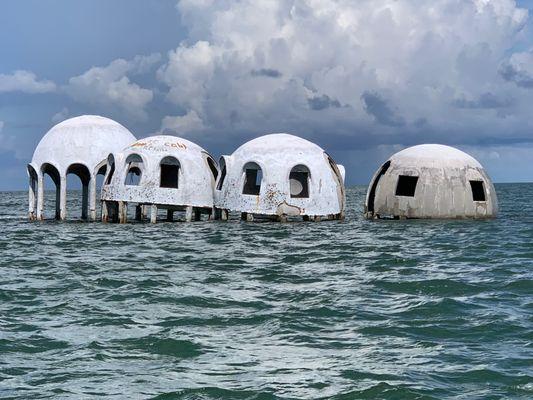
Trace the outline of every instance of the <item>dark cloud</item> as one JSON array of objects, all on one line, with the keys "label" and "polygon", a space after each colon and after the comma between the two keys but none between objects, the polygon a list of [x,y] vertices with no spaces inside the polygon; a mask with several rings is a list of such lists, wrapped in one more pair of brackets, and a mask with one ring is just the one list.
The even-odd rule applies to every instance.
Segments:
[{"label": "dark cloud", "polygon": [[279,78],[283,75],[282,74],[281,72],[275,69],[271,69],[261,68],[263,69],[256,70],[252,70],[251,73],[252,76],[261,76],[273,78]]},{"label": "dark cloud", "polygon": [[453,105],[459,108],[472,109],[495,109],[508,107],[512,105],[513,101],[509,98],[502,99],[490,92],[486,92],[479,96],[479,98],[474,100],[468,100],[464,98],[457,99],[453,101]]},{"label": "dark cloud", "polygon": [[391,108],[386,100],[381,97],[378,93],[374,92],[365,91],[361,97],[364,103],[366,112],[373,117],[381,124],[394,127],[400,127],[405,125],[405,120],[400,116],[396,115],[395,111]]},{"label": "dark cloud", "polygon": [[503,79],[510,82],[514,82],[517,86],[529,89],[533,88],[533,76],[526,71],[521,70],[515,66],[509,63],[505,63],[500,69],[499,72]]},{"label": "dark cloud", "polygon": [[339,101],[335,99],[330,98],[328,95],[323,94],[323,95],[310,98],[308,100],[309,107],[314,110],[321,110],[332,107],[337,108],[341,107],[341,105]]}]

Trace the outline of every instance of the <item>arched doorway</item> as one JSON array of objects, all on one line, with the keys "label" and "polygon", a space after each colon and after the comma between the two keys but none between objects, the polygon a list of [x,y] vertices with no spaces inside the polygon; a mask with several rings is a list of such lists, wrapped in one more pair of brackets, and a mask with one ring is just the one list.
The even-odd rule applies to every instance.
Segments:
[{"label": "arched doorway", "polygon": [[88,218],[89,204],[89,185],[91,178],[91,174],[88,168],[84,165],[79,163],[75,163],[70,165],[67,169],[66,173],[67,177],[71,174],[75,175],[80,179],[81,183],[81,219],[85,220]]},{"label": "arched doorway", "polygon": [[61,218],[61,177],[59,172],[57,168],[53,165],[49,163],[44,163],[41,167],[42,180],[40,186],[38,196],[38,218],[45,219],[45,209],[46,211],[45,203],[47,203],[49,199],[47,195],[45,199],[46,177],[52,180],[55,186],[55,212],[54,216],[56,220]]}]

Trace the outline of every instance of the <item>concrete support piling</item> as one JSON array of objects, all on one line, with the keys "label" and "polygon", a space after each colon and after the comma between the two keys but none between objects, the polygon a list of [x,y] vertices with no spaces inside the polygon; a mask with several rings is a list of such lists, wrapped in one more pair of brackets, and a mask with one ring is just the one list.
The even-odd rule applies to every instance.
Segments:
[{"label": "concrete support piling", "polygon": [[185,218],[186,222],[191,222],[193,217],[193,207],[191,206],[187,206],[186,209],[185,214]]},{"label": "concrete support piling", "polygon": [[153,204],[152,206],[151,204],[150,217],[150,222],[155,224],[157,221],[157,210],[158,212],[157,206]]}]

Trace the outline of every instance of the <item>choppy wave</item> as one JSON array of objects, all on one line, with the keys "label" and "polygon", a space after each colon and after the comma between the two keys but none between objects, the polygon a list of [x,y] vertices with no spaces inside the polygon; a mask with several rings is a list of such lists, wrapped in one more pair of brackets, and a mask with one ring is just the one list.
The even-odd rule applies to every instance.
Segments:
[{"label": "choppy wave", "polygon": [[[533,185],[497,185],[502,214],[494,221],[363,221],[361,214],[365,188],[349,188],[347,220],[318,223],[247,223],[242,221],[121,225],[73,222],[30,223],[25,220],[26,194],[22,192],[0,194],[0,398],[91,398],[224,399],[328,398],[437,399],[533,398]],[[75,199],[70,199],[69,210],[79,206]]]}]

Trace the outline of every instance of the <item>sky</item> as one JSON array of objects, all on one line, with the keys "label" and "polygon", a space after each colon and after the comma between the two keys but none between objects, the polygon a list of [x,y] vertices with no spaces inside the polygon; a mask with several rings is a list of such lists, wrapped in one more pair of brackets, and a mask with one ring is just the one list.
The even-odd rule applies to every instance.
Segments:
[{"label": "sky", "polygon": [[38,142],[51,127],[65,119],[84,114],[104,115],[125,125],[137,138],[163,133],[184,137],[201,145],[216,157],[230,153],[245,141],[266,133],[289,132],[316,142],[347,168],[346,184],[367,184],[375,170],[392,154],[408,146],[423,143],[441,143],[457,147],[478,158],[496,182],[533,181],[533,17],[533,1],[498,0],[349,0],[236,1],[216,0],[4,0],[0,5],[0,190],[24,190],[27,186],[26,167]]}]

